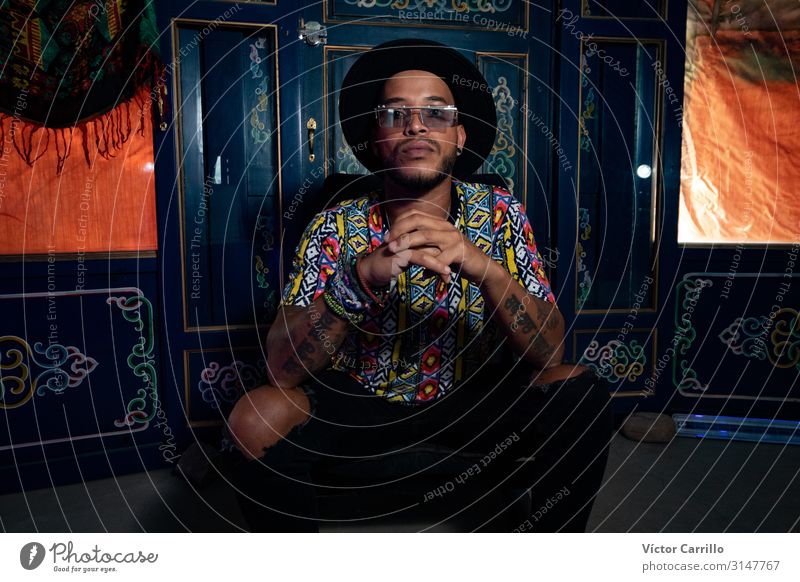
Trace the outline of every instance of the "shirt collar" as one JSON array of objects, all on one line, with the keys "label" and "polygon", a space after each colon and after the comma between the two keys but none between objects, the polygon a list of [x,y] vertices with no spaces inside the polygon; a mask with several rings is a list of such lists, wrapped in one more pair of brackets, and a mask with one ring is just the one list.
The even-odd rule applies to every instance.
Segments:
[{"label": "shirt collar", "polygon": [[[462,204],[463,200],[463,196],[459,186],[461,182],[455,179],[451,179],[450,202],[450,210],[448,214],[448,221],[452,224],[458,227],[464,209]],[[387,229],[388,221],[384,203],[383,191],[374,191],[373,198],[379,206],[383,227]]]}]

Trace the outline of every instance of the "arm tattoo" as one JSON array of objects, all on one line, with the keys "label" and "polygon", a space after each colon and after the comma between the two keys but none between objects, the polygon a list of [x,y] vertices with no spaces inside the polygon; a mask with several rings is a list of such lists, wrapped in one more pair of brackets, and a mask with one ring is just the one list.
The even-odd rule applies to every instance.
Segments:
[{"label": "arm tattoo", "polygon": [[558,318],[556,314],[556,308],[554,304],[548,304],[547,307],[543,307],[539,309],[540,316],[539,317],[539,327],[549,330],[555,329],[558,325]]},{"label": "arm tattoo", "polygon": [[321,316],[319,322],[320,325],[323,329],[328,330],[332,329],[337,322],[337,318],[328,311],[324,311]]},{"label": "arm tattoo", "polygon": [[504,305],[512,314],[515,314],[522,305],[519,299],[512,293],[505,302]]},{"label": "arm tattoo", "polygon": [[315,348],[313,344],[306,339],[305,339],[297,346],[297,360],[294,354],[289,354],[281,369],[290,374],[303,374],[308,366],[313,360],[310,356],[315,352]]},{"label": "arm tattoo", "polygon": [[504,304],[513,317],[510,327],[512,331],[516,331],[521,326],[522,331],[527,334],[538,328],[527,312],[525,306],[514,294],[511,294]]},{"label": "arm tattoo", "polygon": [[536,333],[529,338],[529,343],[531,354],[538,359],[541,359],[548,362],[556,350],[556,347],[548,343],[546,339],[540,333]]},{"label": "arm tattoo", "polygon": [[306,337],[299,345],[297,349],[297,355],[301,362],[306,362],[312,359],[310,356],[315,352],[315,347]]},{"label": "arm tattoo", "polygon": [[529,333],[536,329],[536,325],[530,317],[527,312],[523,312],[518,318],[519,322],[522,325],[521,330],[525,333]]},{"label": "arm tattoo", "polygon": [[304,371],[302,367],[297,362],[291,353],[284,362],[282,366],[282,370],[292,375],[300,374]]},{"label": "arm tattoo", "polygon": [[519,329],[525,334],[530,334],[527,339],[528,346],[532,356],[539,360],[549,361],[556,351],[556,346],[550,344],[543,334],[543,330],[553,331],[558,325],[558,319],[555,305],[537,306],[537,321],[531,318],[524,304],[515,294],[511,294],[504,302],[504,306],[514,318],[509,326],[512,331]]}]

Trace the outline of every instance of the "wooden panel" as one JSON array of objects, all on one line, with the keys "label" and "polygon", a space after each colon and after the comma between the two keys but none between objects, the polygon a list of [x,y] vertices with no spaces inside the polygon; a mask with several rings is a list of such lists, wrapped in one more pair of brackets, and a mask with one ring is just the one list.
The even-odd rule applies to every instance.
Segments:
[{"label": "wooden panel", "polygon": [[336,172],[351,174],[368,174],[367,170],[356,158],[353,153],[353,148],[358,148],[360,144],[347,144],[341,132],[337,100],[344,76],[360,54],[370,47],[326,46],[323,64],[323,81],[327,98],[324,105],[324,130],[325,157],[322,163],[322,173],[312,174],[312,179],[321,185],[323,177]]},{"label": "wooden panel", "polygon": [[472,29],[477,28],[492,29],[509,34],[528,31],[527,10],[527,2],[523,0],[469,0],[429,2],[421,2],[413,0],[324,0],[324,12],[327,22],[351,22],[356,21],[360,24],[379,24],[385,26],[419,26]]},{"label": "wooden panel", "polygon": [[578,180],[578,233],[576,310],[584,312],[628,309],[638,302],[640,307],[653,308],[655,299],[649,287],[645,301],[637,301],[636,296],[646,279],[655,276],[656,211],[659,189],[657,152],[660,141],[660,101],[656,88],[656,75],[651,65],[661,57],[662,43],[658,41],[598,38],[582,45],[579,123]]},{"label": "wooden panel", "polygon": [[[85,289],[34,292],[0,295],[0,307],[3,317],[0,333],[0,366],[3,370],[0,385],[0,469],[5,470],[46,454],[50,457],[70,456],[107,451],[135,443],[142,444],[161,441],[164,427],[168,430],[167,414],[161,402],[157,371],[158,363],[153,304],[137,287],[100,288],[107,275],[90,277]],[[30,287],[51,288],[50,277],[46,281],[30,280]],[[52,287],[63,289],[63,285],[53,283]]]},{"label": "wooden panel", "polygon": [[[276,33],[275,27],[221,25],[206,34],[202,21],[176,23],[176,51],[179,56],[177,99],[181,201],[184,329],[225,329],[257,325],[273,319],[279,297],[279,255],[274,244],[280,228],[280,217],[277,209],[280,189]],[[237,293],[243,284],[250,286],[252,300],[241,300]]]},{"label": "wooden panel", "polygon": [[530,112],[527,97],[528,66],[526,54],[483,52],[477,54],[477,64],[487,81],[496,106],[498,124],[494,147],[480,171],[488,173],[497,173],[505,179],[510,188],[524,204],[527,191],[527,123]]},{"label": "wooden panel", "polygon": [[788,270],[783,273],[686,273],[677,286],[677,303],[671,344],[664,346],[659,367],[670,369],[673,388],[682,396],[697,399],[752,400],[781,402],[800,402],[800,323],[798,295],[795,291],[800,284],[800,276]]}]

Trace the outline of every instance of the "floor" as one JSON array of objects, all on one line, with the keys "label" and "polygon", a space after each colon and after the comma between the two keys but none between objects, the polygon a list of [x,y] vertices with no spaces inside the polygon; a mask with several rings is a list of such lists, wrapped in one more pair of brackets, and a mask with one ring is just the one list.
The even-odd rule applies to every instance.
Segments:
[{"label": "floor", "polygon": [[[594,507],[588,530],[600,532],[779,532],[800,531],[800,446],[676,438],[667,445],[637,443],[617,434],[613,441],[604,483]],[[61,487],[0,496],[0,530],[8,532],[96,532],[167,531],[223,532],[244,530],[243,521],[234,497],[223,481],[217,480],[199,490],[172,474],[170,468]],[[322,531],[448,531],[447,527],[416,520],[387,518],[367,527],[358,523],[330,523],[323,526]]]}]

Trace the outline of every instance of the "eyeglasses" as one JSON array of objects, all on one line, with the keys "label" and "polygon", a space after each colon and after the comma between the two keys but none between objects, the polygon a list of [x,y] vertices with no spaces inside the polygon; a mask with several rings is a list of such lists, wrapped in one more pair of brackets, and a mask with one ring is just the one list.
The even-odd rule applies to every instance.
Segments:
[{"label": "eyeglasses", "polygon": [[458,116],[457,107],[453,105],[439,106],[388,106],[380,105],[375,110],[378,126],[382,128],[404,128],[412,120],[414,111],[418,111],[423,125],[427,128],[433,130],[443,130],[457,124]]}]

